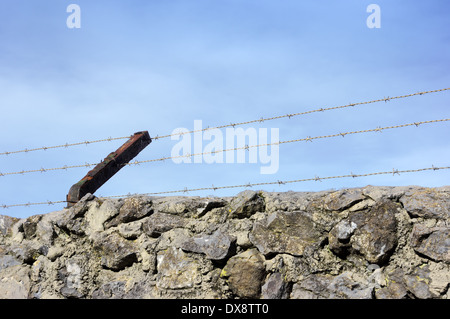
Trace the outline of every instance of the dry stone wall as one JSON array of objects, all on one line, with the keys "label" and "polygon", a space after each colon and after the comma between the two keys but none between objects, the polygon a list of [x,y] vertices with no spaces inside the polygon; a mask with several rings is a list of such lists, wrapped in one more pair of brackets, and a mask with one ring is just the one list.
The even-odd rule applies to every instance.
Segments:
[{"label": "dry stone wall", "polygon": [[376,299],[428,298],[450,299],[450,187],[433,188],[413,187],[368,187],[319,192],[294,192],[276,193],[248,190],[229,198],[171,197],[133,197],[122,199],[101,199],[88,194],[72,208],[22,219],[0,216],[0,298],[186,298],[339,299]]}]

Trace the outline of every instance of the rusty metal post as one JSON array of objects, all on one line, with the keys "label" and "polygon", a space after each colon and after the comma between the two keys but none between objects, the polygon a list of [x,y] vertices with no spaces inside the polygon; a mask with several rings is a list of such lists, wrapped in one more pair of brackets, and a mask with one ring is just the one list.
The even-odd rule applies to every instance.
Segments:
[{"label": "rusty metal post", "polygon": [[73,206],[76,203],[85,195],[88,193],[92,194],[132,159],[140,153],[145,147],[151,143],[151,139],[149,135],[148,131],[136,132],[130,139],[114,152],[110,153],[102,162],[95,166],[95,168],[89,171],[85,177],[71,187],[66,199],[69,207]]}]

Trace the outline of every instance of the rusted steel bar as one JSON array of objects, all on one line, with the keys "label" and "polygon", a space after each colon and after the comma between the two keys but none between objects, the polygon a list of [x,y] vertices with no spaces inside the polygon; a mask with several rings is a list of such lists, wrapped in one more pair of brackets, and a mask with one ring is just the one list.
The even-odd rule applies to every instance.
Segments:
[{"label": "rusted steel bar", "polygon": [[92,194],[132,159],[140,153],[145,147],[151,143],[151,139],[149,135],[148,131],[136,132],[130,139],[114,152],[110,153],[104,160],[87,173],[87,175],[71,187],[66,198],[68,205],[67,207],[71,207],[81,199],[85,195],[88,193]]}]

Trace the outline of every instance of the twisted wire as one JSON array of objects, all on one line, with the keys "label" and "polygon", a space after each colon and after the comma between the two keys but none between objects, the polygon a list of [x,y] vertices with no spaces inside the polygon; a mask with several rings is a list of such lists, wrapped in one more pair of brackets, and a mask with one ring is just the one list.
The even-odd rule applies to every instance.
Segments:
[{"label": "twisted wire", "polygon": [[[172,134],[160,135],[162,136],[157,135],[151,139],[156,140],[166,138],[173,136],[181,135],[206,131],[212,129],[219,129],[244,125],[255,123],[260,123],[273,120],[285,118],[292,118],[298,116],[314,113],[346,108],[376,103],[379,102],[386,102],[397,99],[401,99],[421,95],[441,92],[450,90],[450,88],[442,88],[444,89],[429,90],[391,97],[386,97],[368,101],[352,103],[332,107],[320,108],[302,112],[293,113],[270,117],[240,122],[227,124],[214,127],[209,127],[197,130],[178,132]],[[126,136],[124,137],[111,137],[104,139],[89,141],[88,140],[74,143],[67,143],[59,145],[34,148],[5,152],[1,152],[0,155],[8,155],[20,153],[27,153],[35,151],[62,148],[66,148],[81,145],[86,145],[103,142],[130,138],[130,136]]]},{"label": "twisted wire", "polygon": [[[209,190],[213,190],[214,191],[223,189],[244,188],[248,188],[257,186],[280,185],[312,181],[320,182],[324,180],[366,177],[380,175],[388,175],[392,174],[393,176],[405,173],[414,173],[426,171],[434,171],[450,169],[450,166],[438,167],[433,166],[426,168],[403,170],[393,169],[389,171],[384,171],[359,174],[355,174],[353,173],[341,175],[320,177],[316,175],[310,178],[281,181],[280,180],[268,182],[251,183],[236,185],[216,186],[187,189],[187,188],[175,190],[156,192],[134,194],[103,196],[99,198],[122,198],[134,196],[149,196],[170,194],[177,193],[184,193]],[[47,201],[45,202],[29,203],[6,205],[0,205],[0,208],[25,207],[37,205],[52,205],[60,203],[66,203],[66,201]]]},{"label": "twisted wire", "polygon": [[[334,134],[319,136],[302,138],[276,142],[251,145],[245,145],[245,146],[199,153],[190,154],[190,153],[182,155],[165,157],[154,159],[138,161],[138,160],[124,164],[122,165],[137,165],[145,163],[155,162],[181,158],[187,158],[197,156],[209,155],[224,152],[240,150],[248,150],[252,148],[291,143],[304,141],[307,142],[312,142],[313,140],[330,138],[339,137],[339,136],[344,137],[348,135],[360,134],[372,132],[381,132],[385,130],[413,126],[417,127],[423,124],[437,123],[450,121],[450,119],[441,119],[437,120],[433,120],[416,122],[384,127],[378,127],[373,129],[345,132],[341,132]],[[0,172],[0,177],[10,175],[15,175],[39,172],[43,173],[48,171],[65,170],[74,168],[89,167],[97,165],[98,164],[92,164],[86,163],[84,164],[58,167],[52,168],[43,168],[31,170],[26,170],[4,173]]]}]

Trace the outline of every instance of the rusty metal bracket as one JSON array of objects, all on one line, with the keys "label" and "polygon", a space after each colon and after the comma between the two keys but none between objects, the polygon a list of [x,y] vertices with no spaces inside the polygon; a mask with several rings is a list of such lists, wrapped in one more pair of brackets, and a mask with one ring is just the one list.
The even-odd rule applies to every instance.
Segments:
[{"label": "rusty metal bracket", "polygon": [[104,160],[87,173],[87,175],[71,187],[66,197],[68,208],[77,203],[82,197],[88,193],[92,194],[99,188],[131,160],[141,152],[152,141],[148,131],[136,132],[130,139],[114,152],[110,153]]}]

